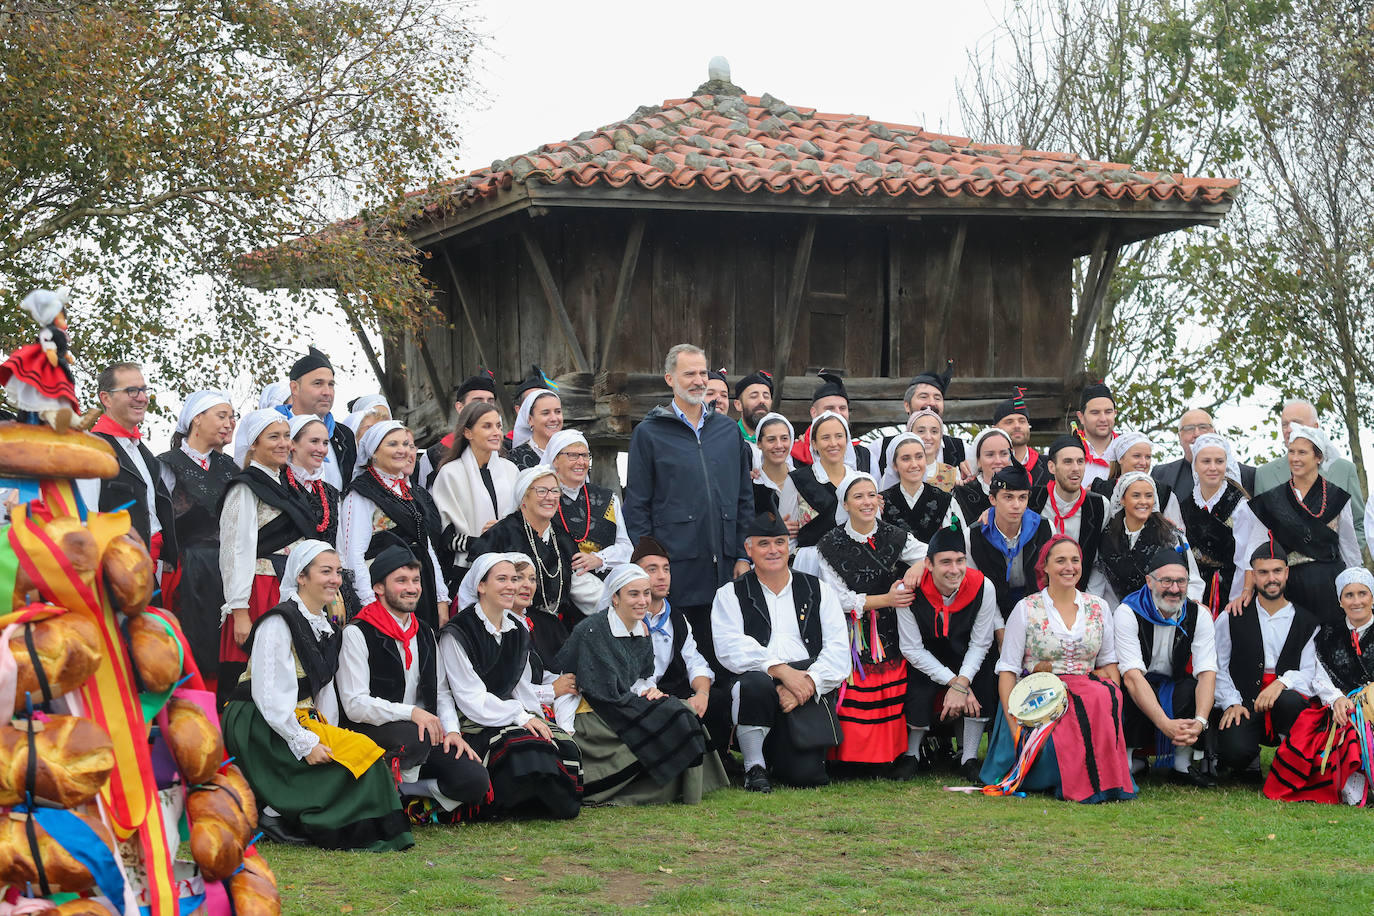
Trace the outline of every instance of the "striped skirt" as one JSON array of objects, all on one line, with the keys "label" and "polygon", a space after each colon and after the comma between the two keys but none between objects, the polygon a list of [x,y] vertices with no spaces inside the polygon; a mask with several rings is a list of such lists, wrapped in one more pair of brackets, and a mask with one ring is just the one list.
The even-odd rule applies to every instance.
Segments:
[{"label": "striped skirt", "polygon": [[841,744],[828,752],[829,759],[857,763],[890,763],[905,751],[908,745],[905,712],[908,672],[906,661],[899,656],[894,660],[865,664],[862,678],[856,671],[851,680],[841,687],[841,696],[836,712],[842,728],[843,738]]},{"label": "striped skirt", "polygon": [[1358,737],[1355,729],[1348,725],[1337,730],[1328,758],[1323,759],[1333,719],[1330,707],[1309,707],[1299,715],[1286,738],[1277,749],[1262,792],[1267,798],[1289,801],[1308,801],[1331,804],[1341,803],[1340,791],[1350,777],[1362,770]]}]

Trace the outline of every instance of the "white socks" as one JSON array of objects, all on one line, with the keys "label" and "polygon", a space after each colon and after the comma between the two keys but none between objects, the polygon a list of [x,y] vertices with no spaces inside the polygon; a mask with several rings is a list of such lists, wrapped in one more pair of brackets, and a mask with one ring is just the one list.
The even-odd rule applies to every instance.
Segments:
[{"label": "white socks", "polygon": [[988,721],[988,718],[975,718],[964,716],[963,721],[963,737],[961,745],[961,763],[965,763],[977,757],[979,747],[985,726]]},{"label": "white socks", "polygon": [[770,729],[764,726],[744,725],[738,725],[736,731],[736,736],[743,755],[743,763],[746,770],[753,766],[765,766],[763,751],[764,744]]},{"label": "white socks", "polygon": [[1356,772],[1349,777],[1340,792],[1341,800],[1348,805],[1357,806],[1362,803],[1367,779],[1363,773]]},{"label": "white socks", "polygon": [[1189,746],[1174,747],[1174,754],[1173,769],[1177,772],[1184,773],[1188,772],[1193,756],[1193,748]]},{"label": "white socks", "polygon": [[909,727],[908,734],[908,747],[906,752],[906,756],[911,756],[919,759],[921,746],[925,736],[928,732],[928,728],[921,728]]}]

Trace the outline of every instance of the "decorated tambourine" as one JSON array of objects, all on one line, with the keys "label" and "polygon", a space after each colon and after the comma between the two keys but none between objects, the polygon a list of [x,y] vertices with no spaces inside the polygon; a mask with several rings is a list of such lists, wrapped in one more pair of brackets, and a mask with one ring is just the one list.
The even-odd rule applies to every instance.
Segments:
[{"label": "decorated tambourine", "polygon": [[1034,672],[1020,680],[1013,688],[1008,698],[1007,711],[1025,727],[1032,728],[1057,720],[1067,709],[1068,691],[1063,681],[1051,672]]}]

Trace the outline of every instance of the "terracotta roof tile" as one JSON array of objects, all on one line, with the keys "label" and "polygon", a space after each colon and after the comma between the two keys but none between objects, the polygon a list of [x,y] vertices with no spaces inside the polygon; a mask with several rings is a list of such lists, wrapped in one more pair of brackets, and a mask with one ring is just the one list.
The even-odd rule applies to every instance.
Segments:
[{"label": "terracotta roof tile", "polygon": [[425,218],[450,213],[523,183],[618,187],[737,189],[744,192],[815,193],[927,197],[1086,200],[1094,198],[1219,203],[1234,198],[1238,180],[1139,172],[1125,164],[1088,161],[1070,153],[1031,150],[1000,144],[978,144],[965,137],[927,132],[916,126],[789,106],[771,96],[703,96],[665,101],[659,109],[640,109],[629,119],[584,133],[567,142],[553,143],[415,193]]}]

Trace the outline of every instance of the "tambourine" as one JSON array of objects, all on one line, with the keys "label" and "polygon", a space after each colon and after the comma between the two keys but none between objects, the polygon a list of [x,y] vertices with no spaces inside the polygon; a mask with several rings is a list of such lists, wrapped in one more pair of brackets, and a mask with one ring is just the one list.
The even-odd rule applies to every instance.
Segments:
[{"label": "tambourine", "polygon": [[1066,711],[1068,703],[1068,691],[1063,681],[1057,676],[1048,672],[1034,672],[1020,680],[1013,688],[1008,698],[1008,713],[1026,727],[1033,728],[1056,720]]}]

